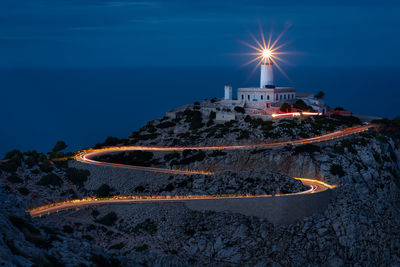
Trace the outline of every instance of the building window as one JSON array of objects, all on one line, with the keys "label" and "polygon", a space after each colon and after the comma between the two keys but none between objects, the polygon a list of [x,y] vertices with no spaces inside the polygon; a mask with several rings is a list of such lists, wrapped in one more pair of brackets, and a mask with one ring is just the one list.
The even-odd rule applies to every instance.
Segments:
[{"label": "building window", "polygon": [[263,100],[263,95],[261,95],[261,100]]},{"label": "building window", "polygon": [[284,99],[286,99],[286,93],[284,96]]},{"label": "building window", "polygon": [[244,95],[242,93],[241,97],[242,101],[244,99]]},{"label": "building window", "polygon": [[269,100],[270,99],[268,94],[267,96],[267,100]]},{"label": "building window", "polygon": [[282,95],[280,95],[280,100],[282,100]]},{"label": "building window", "polygon": [[276,100],[278,100],[278,95],[276,95]]},{"label": "building window", "polygon": [[247,95],[248,100],[250,100],[250,95]]}]

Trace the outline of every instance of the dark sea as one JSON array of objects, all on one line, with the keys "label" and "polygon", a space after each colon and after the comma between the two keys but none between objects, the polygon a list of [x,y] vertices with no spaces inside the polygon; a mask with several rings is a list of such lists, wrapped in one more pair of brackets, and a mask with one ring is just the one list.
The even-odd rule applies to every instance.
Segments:
[{"label": "dark sea", "polygon": [[[189,103],[222,96],[224,84],[230,84],[235,89],[239,87],[258,86],[260,73],[256,72],[250,77],[250,69],[191,67],[175,67],[171,68],[79,69],[0,69],[0,158],[10,149],[49,151],[58,140],[63,140],[68,144],[68,152],[90,147],[99,142],[104,141],[107,136],[126,137],[133,131],[137,130],[149,120],[163,117],[168,110]],[[290,81],[278,73],[276,79],[277,86],[294,85],[298,92],[315,93],[321,90],[325,92],[325,101],[332,107],[340,106],[350,110],[356,114],[371,115],[390,118],[400,115],[399,107],[400,101],[400,69],[392,68],[296,68],[286,69]]]}]

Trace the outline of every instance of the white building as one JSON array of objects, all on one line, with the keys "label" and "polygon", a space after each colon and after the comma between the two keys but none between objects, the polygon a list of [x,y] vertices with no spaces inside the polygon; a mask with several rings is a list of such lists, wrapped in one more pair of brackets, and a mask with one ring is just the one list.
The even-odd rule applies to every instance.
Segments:
[{"label": "white building", "polygon": [[260,87],[238,88],[237,93],[237,101],[243,103],[243,107],[258,109],[270,109],[277,102],[293,102],[296,98],[296,89],[291,87],[276,87],[274,83],[273,62],[264,62],[261,64],[260,79]]},{"label": "white building", "polygon": [[225,89],[224,94],[224,99],[227,100],[232,100],[232,86],[228,85],[226,85],[224,89]]}]

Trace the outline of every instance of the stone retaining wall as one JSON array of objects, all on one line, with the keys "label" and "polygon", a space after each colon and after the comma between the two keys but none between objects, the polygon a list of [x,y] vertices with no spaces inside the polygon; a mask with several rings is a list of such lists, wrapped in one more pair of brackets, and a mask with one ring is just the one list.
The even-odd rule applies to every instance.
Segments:
[{"label": "stone retaining wall", "polygon": [[[256,198],[221,199],[187,200],[183,201],[188,209],[194,210],[229,211],[249,216],[254,216],[267,219],[269,221],[276,224],[290,224],[301,218],[312,215],[314,213],[323,212],[326,208],[333,191],[327,189],[326,191],[310,194]],[[144,183],[160,184],[164,184],[168,183],[169,174],[133,170],[108,166],[103,166],[91,165],[74,161],[70,161],[69,166],[77,168],[88,169],[91,173],[88,180],[85,184],[85,188],[89,190],[95,190],[101,185],[105,183],[114,188],[122,194],[132,192],[135,187]]]},{"label": "stone retaining wall", "polygon": [[285,196],[281,196],[257,198],[222,199],[196,200],[189,200],[184,202],[189,209],[196,210],[227,211],[238,213],[249,216],[254,216],[267,219],[269,221],[275,224],[289,224],[294,222],[297,220],[315,213],[322,213],[326,208],[329,203],[330,198],[333,192],[332,190],[326,190],[326,191],[310,194]]},{"label": "stone retaining wall", "polygon": [[104,166],[92,165],[79,162],[75,161],[70,161],[69,164],[70,167],[74,167],[80,169],[86,169],[90,171],[90,175],[84,185],[85,189],[90,190],[97,190],[102,184],[106,184],[115,189],[121,194],[125,194],[133,192],[136,186],[146,184],[156,184],[163,185],[168,183],[168,178],[172,175],[170,174],[144,171],[127,169],[123,168],[118,168],[110,166]]}]

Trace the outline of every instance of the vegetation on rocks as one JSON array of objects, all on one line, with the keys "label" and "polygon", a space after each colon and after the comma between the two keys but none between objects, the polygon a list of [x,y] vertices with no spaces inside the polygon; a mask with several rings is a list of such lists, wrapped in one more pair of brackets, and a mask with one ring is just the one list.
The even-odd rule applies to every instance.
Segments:
[{"label": "vegetation on rocks", "polygon": [[95,195],[97,198],[106,198],[111,196],[111,192],[112,190],[110,186],[106,184],[103,184],[96,190]]},{"label": "vegetation on rocks", "polygon": [[154,155],[153,152],[149,151],[134,151],[130,152],[125,152],[103,155],[97,158],[97,160],[102,161],[113,163],[116,163],[129,165],[146,166],[150,166],[153,164],[157,164],[157,161],[153,160]]},{"label": "vegetation on rocks", "polygon": [[55,186],[62,186],[60,185],[64,182],[63,181],[58,175],[51,173],[46,175],[45,175],[36,183],[39,185],[46,186],[50,185]]},{"label": "vegetation on rocks", "polygon": [[84,183],[87,179],[90,174],[91,173],[87,170],[78,169],[74,168],[68,168],[66,171],[66,178],[74,184],[80,187],[82,187]]},{"label": "vegetation on rocks", "polygon": [[[193,266],[268,266],[327,265],[331,266],[356,265],[390,266],[400,261],[399,247],[400,241],[398,227],[400,223],[398,213],[400,175],[398,165],[400,143],[398,119],[379,121],[379,127],[364,133],[329,142],[271,149],[159,152],[114,154],[108,160],[106,156],[96,159],[119,163],[128,162],[142,166],[211,171],[215,175],[182,175],[144,174],[128,177],[126,170],[109,172],[105,168],[91,169],[92,175],[76,162],[69,162],[71,169],[48,160],[53,156],[34,151],[22,152],[16,150],[9,152],[1,163],[0,196],[0,234],[1,238],[0,263],[19,266],[81,266],[141,266],[146,265]],[[264,219],[227,212],[191,211],[182,203],[172,203],[137,205],[108,205],[66,210],[58,214],[31,219],[24,210],[34,206],[55,201],[94,195],[105,199],[115,192],[144,195],[245,194],[280,194],[297,192],[309,189],[291,177],[295,174],[304,177],[321,179],[330,184],[338,185],[325,212],[300,219],[289,225],[274,225]],[[212,145],[254,143],[301,138],[339,129],[360,123],[357,118],[337,116],[305,117],[265,121],[246,116],[236,121],[221,123],[214,121],[213,115],[201,114],[203,102],[189,106],[187,114],[177,119],[164,118],[151,122],[127,139],[109,138],[102,146],[126,144],[149,145]]]},{"label": "vegetation on rocks", "polygon": [[114,212],[109,212],[109,213],[98,219],[97,218],[97,222],[107,226],[112,226],[118,219],[117,214]]}]

